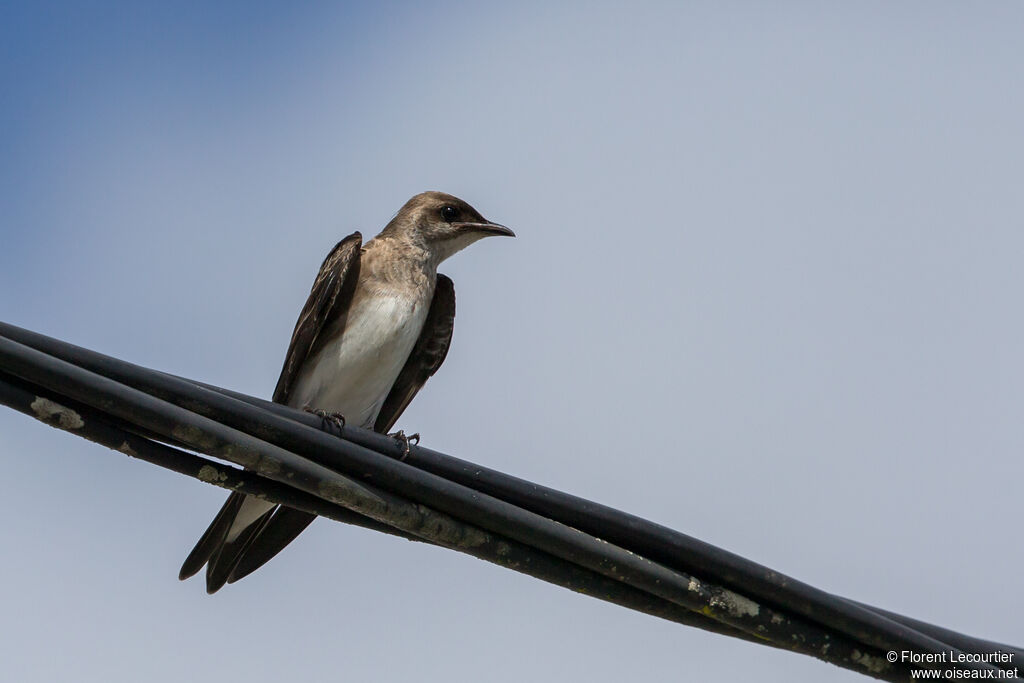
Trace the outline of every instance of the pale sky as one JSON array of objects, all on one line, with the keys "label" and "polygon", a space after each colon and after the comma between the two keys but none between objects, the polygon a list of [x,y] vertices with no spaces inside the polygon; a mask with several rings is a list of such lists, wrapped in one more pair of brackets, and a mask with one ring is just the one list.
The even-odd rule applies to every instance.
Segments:
[{"label": "pale sky", "polygon": [[[459,195],[519,237],[476,243],[441,267],[457,285],[458,315],[449,359],[398,423],[436,449],[644,516],[833,592],[982,637],[1024,645],[1020,487],[1024,446],[1024,273],[1024,7],[1018,3],[713,3],[321,4],[300,9],[256,3],[97,4],[55,3],[0,7],[0,319],[132,361],[265,397],[272,391],[297,314],[326,250],[355,229],[374,235],[411,194],[433,188]],[[1,409],[0,418],[3,608],[0,612],[0,678],[22,681],[546,681],[695,680],[861,681],[866,678],[811,659],[712,635],[606,604],[461,555],[320,520],[262,570],[210,598],[199,579],[178,583],[177,569],[224,499],[223,491],[133,460]]]}]

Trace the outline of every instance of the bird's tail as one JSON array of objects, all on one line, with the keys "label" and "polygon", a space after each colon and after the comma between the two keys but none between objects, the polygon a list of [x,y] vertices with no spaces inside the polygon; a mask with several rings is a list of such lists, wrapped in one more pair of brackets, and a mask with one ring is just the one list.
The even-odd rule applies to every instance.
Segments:
[{"label": "bird's tail", "polygon": [[233,492],[184,562],[179,573],[179,579],[184,580],[195,574],[206,564],[207,593],[213,594],[231,579],[232,573],[239,564],[253,540],[268,526],[276,506],[260,499]]},{"label": "bird's tail", "polygon": [[277,554],[303,531],[315,519],[316,515],[279,505],[269,520],[259,530],[232,569],[227,579],[227,583],[234,583],[259,568]]}]

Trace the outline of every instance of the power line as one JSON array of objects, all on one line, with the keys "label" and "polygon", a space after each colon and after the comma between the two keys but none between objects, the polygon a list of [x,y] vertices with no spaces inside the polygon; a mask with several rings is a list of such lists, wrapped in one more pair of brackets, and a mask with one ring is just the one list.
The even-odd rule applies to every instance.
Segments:
[{"label": "power line", "polygon": [[[886,660],[887,652],[908,650],[918,654],[963,654],[957,668],[997,674],[996,666],[967,655],[1000,650],[1024,658],[1022,649],[978,639],[834,596],[691,537],[631,515],[418,446],[402,462],[403,448],[394,440],[371,431],[346,427],[341,437],[323,431],[320,418],[284,406],[144,368],[0,322],[0,402],[112,448],[196,478],[334,519],[454,549],[610,602],[692,626],[805,654],[884,680],[910,681],[910,665]],[[188,452],[184,448],[235,463],[245,469],[222,465]],[[914,668],[948,669],[947,664],[920,662]],[[72,421],[60,406],[75,412]]]}]

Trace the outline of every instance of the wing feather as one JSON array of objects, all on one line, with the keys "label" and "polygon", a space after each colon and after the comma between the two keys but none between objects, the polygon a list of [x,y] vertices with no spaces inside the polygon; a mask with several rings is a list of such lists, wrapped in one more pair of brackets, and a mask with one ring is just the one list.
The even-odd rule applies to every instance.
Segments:
[{"label": "wing feather", "polygon": [[327,335],[322,334],[326,328],[331,328],[332,333],[340,333],[344,328],[346,314],[358,280],[362,239],[360,232],[355,232],[339,242],[324,260],[305,305],[297,321],[278,382],[273,395],[273,402],[286,404],[300,369],[306,360],[317,351]]},{"label": "wing feather", "polygon": [[[448,277],[439,274],[433,298],[421,334],[382,407],[374,426],[375,431],[384,432],[389,430],[428,378],[438,370],[447,355],[453,332],[455,309],[454,285]],[[246,545],[226,566],[231,569],[225,581],[232,583],[255,571],[277,554],[295,538],[315,519],[315,515],[285,507],[278,506],[271,517],[259,529],[258,533],[248,537]],[[224,579],[219,571],[214,586],[218,587]]]},{"label": "wing feather", "polygon": [[[232,493],[223,507],[183,564],[178,578],[186,579],[207,564],[207,591],[213,593],[226,583],[239,578],[267,561],[308,525],[315,516],[278,506],[269,510],[249,526],[232,542],[225,540],[246,498],[244,494]],[[307,359],[318,351],[324,340],[343,331],[349,306],[358,280],[362,242],[361,234],[356,232],[339,242],[325,258],[295,327],[273,398],[276,403],[287,404],[299,370]],[[269,527],[274,531],[270,534],[263,533]],[[243,569],[235,571],[241,563]]]},{"label": "wing feather", "polygon": [[440,368],[449,350],[453,332],[455,313],[455,295],[453,281],[443,274],[438,274],[433,297],[422,331],[410,355],[383,404],[374,424],[374,431],[385,433],[391,428],[408,405],[429,378]]}]

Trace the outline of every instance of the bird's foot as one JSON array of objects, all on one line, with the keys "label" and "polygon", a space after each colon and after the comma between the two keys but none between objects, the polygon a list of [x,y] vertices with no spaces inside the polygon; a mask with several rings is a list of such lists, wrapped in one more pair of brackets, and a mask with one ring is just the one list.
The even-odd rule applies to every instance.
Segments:
[{"label": "bird's foot", "polygon": [[399,461],[405,461],[410,452],[410,443],[414,441],[416,445],[419,445],[420,439],[420,435],[417,433],[407,436],[402,429],[396,432],[387,435],[402,443],[403,451]]},{"label": "bird's foot", "polygon": [[337,412],[329,413],[321,409],[314,409],[307,405],[302,409],[321,418],[322,424],[320,429],[340,438],[343,434],[343,430],[346,425],[346,421],[343,415]]}]

